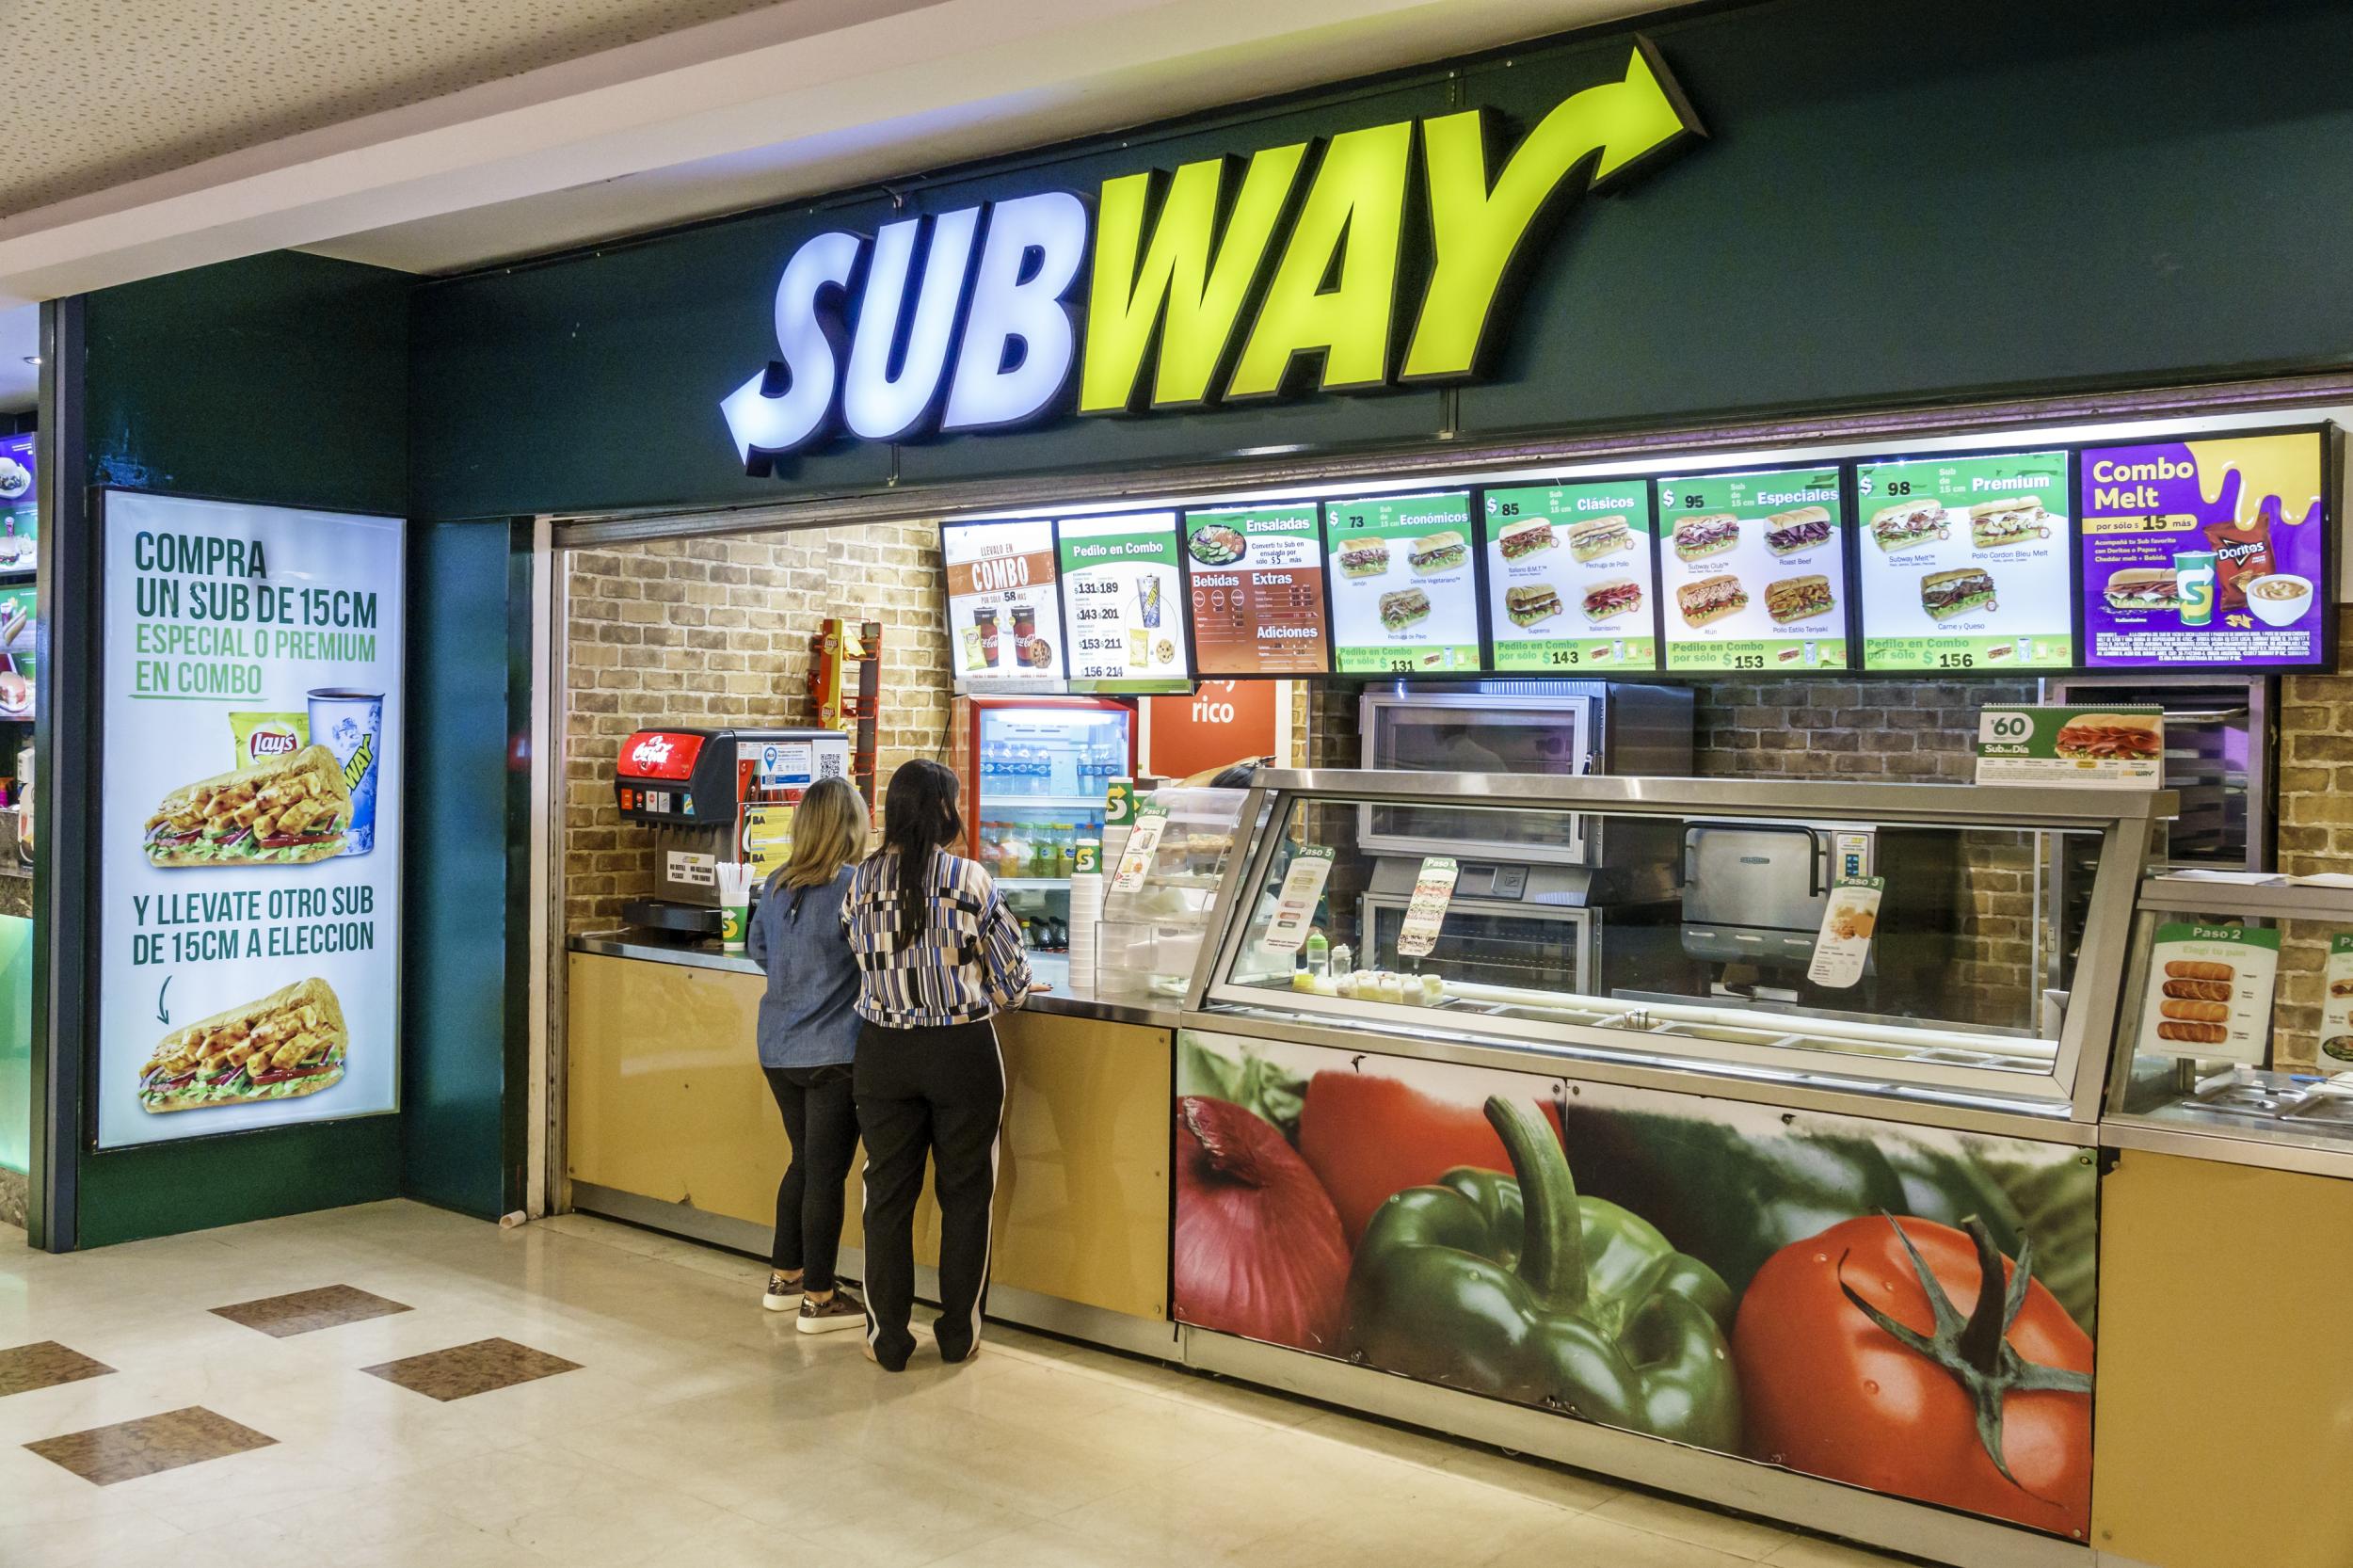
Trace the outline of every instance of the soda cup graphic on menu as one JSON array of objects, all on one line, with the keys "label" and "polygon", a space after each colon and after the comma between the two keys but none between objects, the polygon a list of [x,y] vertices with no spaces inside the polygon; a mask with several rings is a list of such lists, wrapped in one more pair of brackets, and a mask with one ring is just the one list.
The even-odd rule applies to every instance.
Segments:
[{"label": "soda cup graphic on menu", "polygon": [[2211,623],[2216,599],[2217,578],[2216,572],[2217,555],[2211,552],[2176,552],[2172,559],[2179,588],[2182,622],[2186,626],[2203,626]]},{"label": "soda cup graphic on menu", "polygon": [[352,800],[352,817],[345,835],[344,856],[363,855],[372,852],[380,762],[382,693],[324,687],[308,692],[310,730],[313,743],[326,745],[340,765]]}]

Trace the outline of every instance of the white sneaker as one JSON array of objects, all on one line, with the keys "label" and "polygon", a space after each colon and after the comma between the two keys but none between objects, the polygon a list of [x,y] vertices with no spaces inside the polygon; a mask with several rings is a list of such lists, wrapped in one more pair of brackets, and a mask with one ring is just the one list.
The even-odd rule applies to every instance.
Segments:
[{"label": "white sneaker", "polygon": [[781,1312],[793,1310],[801,1304],[804,1295],[803,1286],[798,1279],[789,1279],[780,1272],[772,1271],[762,1300],[762,1305],[767,1311]]}]

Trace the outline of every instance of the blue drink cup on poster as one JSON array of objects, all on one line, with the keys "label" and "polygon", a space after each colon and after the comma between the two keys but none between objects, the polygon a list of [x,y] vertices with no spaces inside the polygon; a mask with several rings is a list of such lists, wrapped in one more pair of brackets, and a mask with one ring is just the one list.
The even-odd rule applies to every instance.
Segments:
[{"label": "blue drink cup on poster", "polygon": [[365,855],[373,850],[379,761],[382,694],[325,687],[307,693],[312,744],[325,745],[336,759],[352,799],[352,816],[345,834],[344,856]]}]

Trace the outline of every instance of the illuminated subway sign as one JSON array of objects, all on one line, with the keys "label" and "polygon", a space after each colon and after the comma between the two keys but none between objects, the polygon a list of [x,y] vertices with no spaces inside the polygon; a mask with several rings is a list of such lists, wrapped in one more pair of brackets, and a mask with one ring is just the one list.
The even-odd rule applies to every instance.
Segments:
[{"label": "illuminated subway sign", "polygon": [[[1078,374],[1077,411],[1096,414],[1273,397],[1294,380],[1294,363],[1320,358],[1320,390],[1343,391],[1474,376],[1494,333],[1497,300],[1525,238],[1577,169],[1589,166],[1591,187],[1612,182],[1701,129],[1654,49],[1638,38],[1621,80],[1586,88],[1559,103],[1512,151],[1491,181],[1489,116],[1477,109],[1343,132],[1314,146],[1303,142],[1105,180],[1093,206],[1073,192],[1051,191],[884,224],[872,237],[833,231],[808,239],[786,263],[774,297],[777,357],[720,403],[748,471],[840,433],[872,442],[1020,425],[1051,412]],[[1409,248],[1427,286],[1400,351],[1399,281]],[[1095,252],[1082,325],[1064,299],[1087,261],[1091,228]],[[1417,144],[1425,201],[1408,213]]]}]

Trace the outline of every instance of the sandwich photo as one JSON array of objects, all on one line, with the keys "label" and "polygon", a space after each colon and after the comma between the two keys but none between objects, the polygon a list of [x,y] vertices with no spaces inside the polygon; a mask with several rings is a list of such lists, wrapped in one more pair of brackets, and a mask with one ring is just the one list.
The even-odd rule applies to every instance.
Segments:
[{"label": "sandwich photo", "polygon": [[1457,531],[1448,530],[1413,539],[1407,562],[1416,575],[1430,575],[1460,568],[1468,561],[1469,548],[1464,536]]},{"label": "sandwich photo", "polygon": [[1769,615],[1777,623],[1813,619],[1830,614],[1836,606],[1827,577],[1820,573],[1770,582],[1764,592]]},{"label": "sandwich photo", "polygon": [[1690,561],[1723,552],[1734,548],[1738,542],[1738,519],[1732,513],[1716,513],[1683,517],[1677,520],[1673,529],[1673,543],[1675,553],[1683,560]]},{"label": "sandwich photo", "polygon": [[2166,999],[2210,1002],[2227,1002],[2233,999],[2234,988],[2231,982],[2204,980],[2169,980],[2163,983],[2162,993]]},{"label": "sandwich photo", "polygon": [[1766,520],[1765,541],[1773,555],[1786,555],[1828,542],[1832,530],[1832,518],[1827,509],[1817,504],[1769,515]]},{"label": "sandwich photo", "polygon": [[1337,555],[1339,569],[1343,575],[1352,578],[1377,577],[1388,572],[1390,556],[1388,541],[1377,536],[1353,537],[1342,545]]},{"label": "sandwich photo", "polygon": [[1875,540],[1884,552],[1891,552],[1942,536],[1947,526],[1945,509],[1941,502],[1931,499],[1904,502],[1883,508],[1872,516],[1870,530]]},{"label": "sandwich photo", "polygon": [[1507,586],[1505,598],[1507,616],[1516,626],[1527,627],[1547,620],[1560,614],[1563,606],[1559,591],[1549,584]]},{"label": "sandwich photo", "polygon": [[1737,613],[1747,606],[1750,597],[1736,574],[1721,574],[1683,585],[1676,590],[1678,608],[1687,624],[1694,629]]},{"label": "sandwich photo", "polygon": [[1591,520],[1577,524],[1570,530],[1570,549],[1578,561],[1589,561],[1633,547],[1633,535],[1624,515],[1613,515]]},{"label": "sandwich photo", "polygon": [[1432,612],[1432,604],[1426,592],[1417,586],[1383,593],[1379,604],[1380,616],[1385,629],[1393,633],[1403,630],[1428,617]]},{"label": "sandwich photo", "polygon": [[2336,980],[2329,983],[2327,994],[2331,998],[2338,999],[2353,997],[2353,978]]},{"label": "sandwich photo", "polygon": [[2089,713],[2076,715],[2060,728],[2053,744],[2056,757],[2073,760],[2155,760],[2162,756],[2162,742],[2156,716],[2105,713]]},{"label": "sandwich photo", "polygon": [[181,787],[168,794],[147,824],[146,855],[158,868],[316,862],[341,855],[353,804],[342,771],[328,748],[314,744]]},{"label": "sandwich photo", "polygon": [[1583,613],[1589,620],[1597,622],[1640,610],[1643,603],[1643,590],[1639,583],[1629,578],[1595,584],[1585,593],[1582,602]]},{"label": "sandwich photo", "polygon": [[196,1021],[164,1035],[142,1069],[137,1095],[142,1108],[152,1113],[307,1096],[327,1088],[344,1077],[348,1033],[340,1001],[326,981],[313,977],[297,982],[260,999]]},{"label": "sandwich photo", "polygon": [[[1557,540],[1553,525],[1545,520],[1526,520],[1510,525],[1497,536],[1497,543],[1503,558],[1508,561],[1520,559],[1536,552],[1556,548]],[[1572,548],[1584,559],[1583,547],[1577,540],[1587,525],[1581,524],[1572,531]]]},{"label": "sandwich photo", "polygon": [[2228,1040],[2228,1026],[2218,1022],[2168,1020],[2159,1022],[2157,1032],[2159,1040],[2177,1043],[2218,1045]]},{"label": "sandwich photo", "polygon": [[2029,498],[2022,500],[1988,502],[1969,508],[1973,546],[1979,549],[1999,548],[2047,536],[2050,520],[2040,500]]},{"label": "sandwich photo", "polygon": [[2177,572],[2173,568],[2123,568],[2109,574],[2104,592],[2104,598],[2110,610],[2180,611],[2181,595]]},{"label": "sandwich photo", "polygon": [[2319,1047],[2322,1053],[2336,1061],[2353,1063],[2353,1035],[2332,1035],[2324,1040]]},{"label": "sandwich photo", "polygon": [[2216,961],[2195,960],[2172,960],[2164,965],[2164,973],[2168,979],[2218,982],[2234,982],[2236,970],[2233,965]]},{"label": "sandwich photo", "polygon": [[1995,585],[1992,577],[1982,569],[1971,568],[1925,574],[1921,581],[1921,600],[1924,610],[1934,619],[1945,620],[1970,610],[1993,605],[1995,599]]}]

